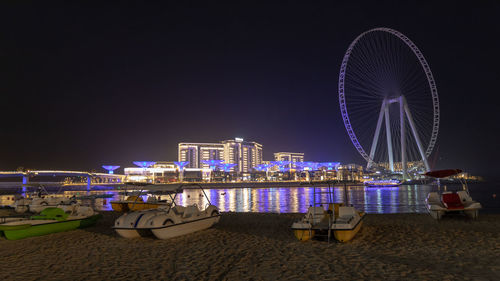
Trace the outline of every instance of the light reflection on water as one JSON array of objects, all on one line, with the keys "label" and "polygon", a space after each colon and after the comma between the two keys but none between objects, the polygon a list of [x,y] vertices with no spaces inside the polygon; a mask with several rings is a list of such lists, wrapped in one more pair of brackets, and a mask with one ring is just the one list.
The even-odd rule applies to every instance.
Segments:
[{"label": "light reflection on water", "polygon": [[[326,193],[316,194],[316,199],[312,187],[297,187],[285,188],[279,187],[277,188],[239,188],[217,189],[206,189],[205,191],[212,204],[218,206],[221,211],[246,212],[305,213],[308,207],[313,204],[314,198],[318,202],[328,202]],[[404,185],[397,187],[369,188],[362,186],[348,186],[347,191],[349,204],[353,204],[358,210],[363,210],[369,213],[426,213],[425,200],[428,193],[437,187],[429,185]],[[199,189],[186,189],[181,193],[177,195],[176,203],[181,205],[196,204],[201,207],[206,206],[208,200]],[[100,194],[109,193],[113,194],[113,198],[101,199],[96,199],[95,203],[98,210],[111,210],[110,200],[124,199],[125,195],[119,195],[117,191],[95,191],[90,194]],[[344,187],[334,187],[334,203],[345,202]],[[11,195],[1,195],[0,200],[0,205],[9,205],[13,203]],[[63,196],[84,195],[85,191],[66,191]],[[328,188],[316,188],[316,191],[326,192]],[[168,195],[162,195],[160,199],[168,199]],[[472,193],[473,198],[479,199]],[[142,199],[146,200],[146,194]]]}]

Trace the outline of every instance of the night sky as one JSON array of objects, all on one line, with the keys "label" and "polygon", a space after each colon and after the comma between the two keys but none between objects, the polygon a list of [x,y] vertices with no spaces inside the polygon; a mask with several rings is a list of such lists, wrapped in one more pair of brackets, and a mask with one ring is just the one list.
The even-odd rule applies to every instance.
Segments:
[{"label": "night sky", "polygon": [[437,144],[434,152],[435,168],[460,168],[478,175],[494,175],[498,169],[500,129],[498,111],[500,53],[500,3],[493,1],[462,5],[457,2],[409,2],[350,1],[344,4],[330,2],[318,5],[310,2],[199,1],[170,1],[156,5],[130,2],[109,4],[84,1],[12,1],[0,4],[0,92],[2,96],[0,140],[0,170],[14,170],[19,167],[38,169],[100,170],[102,163],[130,166],[134,160],[176,160],[178,142],[214,142],[239,137],[264,144],[264,160],[272,160],[272,153],[280,151],[304,152],[308,161],[335,161],[365,164],[351,143],[341,119],[337,93],[339,68],[346,49],[354,38],[364,31],[381,26],[399,30],[415,42],[425,56],[434,74],[440,99],[441,121]]}]

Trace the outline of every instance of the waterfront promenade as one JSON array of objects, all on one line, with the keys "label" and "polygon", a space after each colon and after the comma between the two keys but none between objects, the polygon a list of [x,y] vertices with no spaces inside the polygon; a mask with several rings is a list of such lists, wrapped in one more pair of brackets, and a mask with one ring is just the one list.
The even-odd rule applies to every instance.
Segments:
[{"label": "waterfront promenade", "polygon": [[[177,182],[167,183],[164,185],[173,187],[183,184],[187,185],[192,184],[200,184],[206,189],[216,189],[239,188],[272,188],[295,187],[313,186],[322,187],[326,187],[329,185],[333,185],[338,186],[346,184],[350,186],[362,186],[363,184],[359,182],[347,181],[242,181],[238,182]],[[31,185],[35,186],[40,184],[51,190],[56,190],[62,187],[62,190],[87,190],[87,184],[83,183],[78,183],[64,184],[57,182],[31,182]],[[94,189],[104,190],[106,189],[113,190],[117,189],[121,190],[128,189],[138,189],[133,184],[119,183],[96,183],[91,185],[91,190]],[[24,185],[20,182],[0,182],[0,193],[8,193],[20,188]]]}]

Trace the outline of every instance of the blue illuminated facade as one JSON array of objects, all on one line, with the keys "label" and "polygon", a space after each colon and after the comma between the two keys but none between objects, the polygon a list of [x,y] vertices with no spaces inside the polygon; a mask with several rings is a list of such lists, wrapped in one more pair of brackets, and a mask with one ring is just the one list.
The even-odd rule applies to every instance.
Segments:
[{"label": "blue illuminated facade", "polygon": [[271,161],[270,163],[275,166],[279,166],[278,167],[281,172],[285,172],[290,170],[290,164],[293,162],[289,161]]},{"label": "blue illuminated facade", "polygon": [[337,169],[340,164],[340,162],[322,162],[324,163],[320,163],[320,167],[324,167],[328,170],[337,170]]},{"label": "blue illuminated facade", "polygon": [[236,166],[238,165],[234,163],[224,163],[219,166],[224,172],[230,172],[230,170]]},{"label": "blue illuminated facade", "polygon": [[180,170],[183,170],[188,164],[189,166],[189,161],[180,161],[178,162],[174,162],[175,165],[179,167]]},{"label": "blue illuminated facade", "polygon": [[255,167],[253,167],[254,170],[259,171],[266,171],[266,169],[263,165],[259,165]]},{"label": "blue illuminated facade", "polygon": [[224,161],[222,160],[202,160],[201,162],[204,164],[208,165],[210,169],[214,171],[222,165]]}]

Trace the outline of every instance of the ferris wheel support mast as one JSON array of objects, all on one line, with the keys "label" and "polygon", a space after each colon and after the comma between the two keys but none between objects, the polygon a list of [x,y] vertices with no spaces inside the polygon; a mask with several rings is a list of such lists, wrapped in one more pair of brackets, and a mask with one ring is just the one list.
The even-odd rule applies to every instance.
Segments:
[{"label": "ferris wheel support mast", "polygon": [[407,178],[407,165],[406,144],[406,129],[404,121],[404,100],[402,95],[398,98],[400,113],[400,123],[401,141],[401,158],[403,180]]},{"label": "ferris wheel support mast", "polygon": [[387,141],[389,164],[390,170],[394,172],[394,163],[392,142],[390,126],[389,105],[393,103],[399,103],[400,113],[401,150],[401,160],[403,176],[407,178],[407,165],[406,142],[406,136],[405,115],[416,143],[426,171],[430,170],[425,152],[422,144],[414,121],[405,97],[403,95],[397,98],[387,99],[383,100],[379,114],[376,128],[371,147],[367,169],[369,169],[375,165],[374,158],[382,125],[383,120],[385,117],[385,122]]},{"label": "ferris wheel support mast", "polygon": [[388,104],[384,108],[385,116],[386,134],[388,150],[389,164],[389,166],[391,171],[394,172],[394,162],[393,157],[392,142],[390,126],[389,113],[389,111]]},{"label": "ferris wheel support mast", "polygon": [[369,159],[367,166],[367,169],[369,169],[373,166],[374,162],[375,161],[373,161],[378,141],[381,127],[385,109],[386,107],[386,100],[384,99],[382,103],[379,115],[375,132],[370,152]]},{"label": "ferris wheel support mast", "polygon": [[421,157],[425,167],[426,171],[430,171],[430,167],[428,163],[426,155],[424,150],[417,130],[406,100],[404,96],[401,96],[402,102],[403,100],[404,109],[406,116],[408,120],[419,151]]}]

